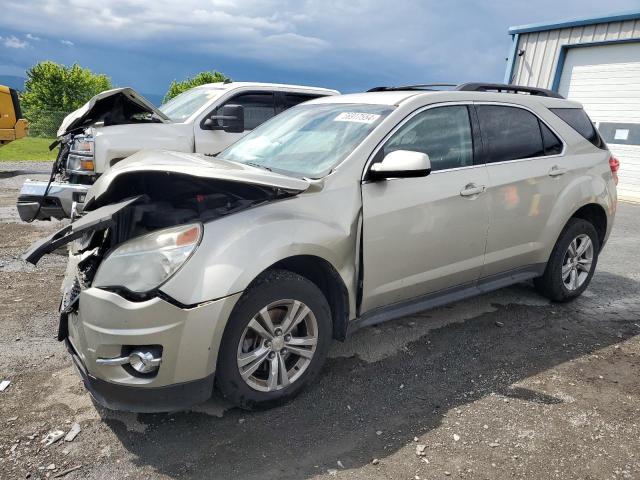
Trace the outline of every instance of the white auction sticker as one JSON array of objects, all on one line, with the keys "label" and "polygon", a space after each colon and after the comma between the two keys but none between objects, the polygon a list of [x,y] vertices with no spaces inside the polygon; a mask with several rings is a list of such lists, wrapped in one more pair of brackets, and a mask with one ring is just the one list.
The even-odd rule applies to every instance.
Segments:
[{"label": "white auction sticker", "polygon": [[338,115],[333,121],[352,122],[363,123],[370,124],[376,121],[381,115],[376,114],[355,112],[343,112]]}]

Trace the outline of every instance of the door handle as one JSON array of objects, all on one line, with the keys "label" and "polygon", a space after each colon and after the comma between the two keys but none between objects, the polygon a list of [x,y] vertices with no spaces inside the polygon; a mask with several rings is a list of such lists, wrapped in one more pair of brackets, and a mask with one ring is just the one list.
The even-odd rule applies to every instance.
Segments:
[{"label": "door handle", "polygon": [[460,191],[460,195],[464,197],[468,197],[478,195],[484,192],[486,188],[486,186],[482,185],[479,186],[473,183],[471,183],[467,185]]},{"label": "door handle", "polygon": [[551,169],[548,174],[549,176],[554,177],[562,175],[566,173],[568,169],[564,168],[561,168],[556,165],[551,168]]}]

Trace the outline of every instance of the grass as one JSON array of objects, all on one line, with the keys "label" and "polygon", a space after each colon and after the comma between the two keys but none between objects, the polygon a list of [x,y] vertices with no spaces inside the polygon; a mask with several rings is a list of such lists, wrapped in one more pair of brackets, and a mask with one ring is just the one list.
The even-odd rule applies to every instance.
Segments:
[{"label": "grass", "polygon": [[16,161],[25,160],[40,161],[55,160],[57,152],[57,148],[50,152],[48,146],[55,140],[51,138],[28,137],[18,140],[16,140],[6,145],[0,147],[0,161]]}]

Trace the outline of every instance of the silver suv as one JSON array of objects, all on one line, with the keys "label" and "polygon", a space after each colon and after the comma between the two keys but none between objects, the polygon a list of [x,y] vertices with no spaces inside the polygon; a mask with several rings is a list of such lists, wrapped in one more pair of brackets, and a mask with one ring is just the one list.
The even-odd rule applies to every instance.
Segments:
[{"label": "silver suv", "polygon": [[429,86],[379,88],[367,93],[322,98],[296,106],[267,122],[214,158],[166,151],[141,151],[120,162],[98,179],[87,195],[85,216],[31,248],[25,258],[34,263],[43,255],[72,240],[68,272],[64,282],[59,337],[64,340],[88,389],[99,403],[109,408],[148,412],[179,409],[209,398],[215,383],[225,397],[243,408],[269,407],[291,398],[318,375],[332,338],[342,340],[353,330],[531,279],[540,292],[555,302],[573,300],[588,287],[600,252],[611,230],[616,207],[616,163],[580,105],[548,91],[507,85],[465,84],[448,91],[431,91]]}]

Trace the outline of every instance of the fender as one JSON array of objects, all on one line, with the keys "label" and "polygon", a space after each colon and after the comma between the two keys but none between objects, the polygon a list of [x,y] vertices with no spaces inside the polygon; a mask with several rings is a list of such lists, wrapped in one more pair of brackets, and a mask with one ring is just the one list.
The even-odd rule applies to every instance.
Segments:
[{"label": "fender", "polygon": [[[160,287],[161,292],[186,305],[192,305],[228,296],[243,291],[261,273],[278,262],[297,255],[308,255],[318,257],[328,262],[337,271],[348,291],[349,299],[355,299],[356,254],[358,221],[360,202],[356,189],[351,189],[353,200],[335,191],[310,192],[236,213],[205,224],[202,242],[190,260],[166,283]],[[318,210],[319,205],[334,215],[313,215],[312,210]]]}]

